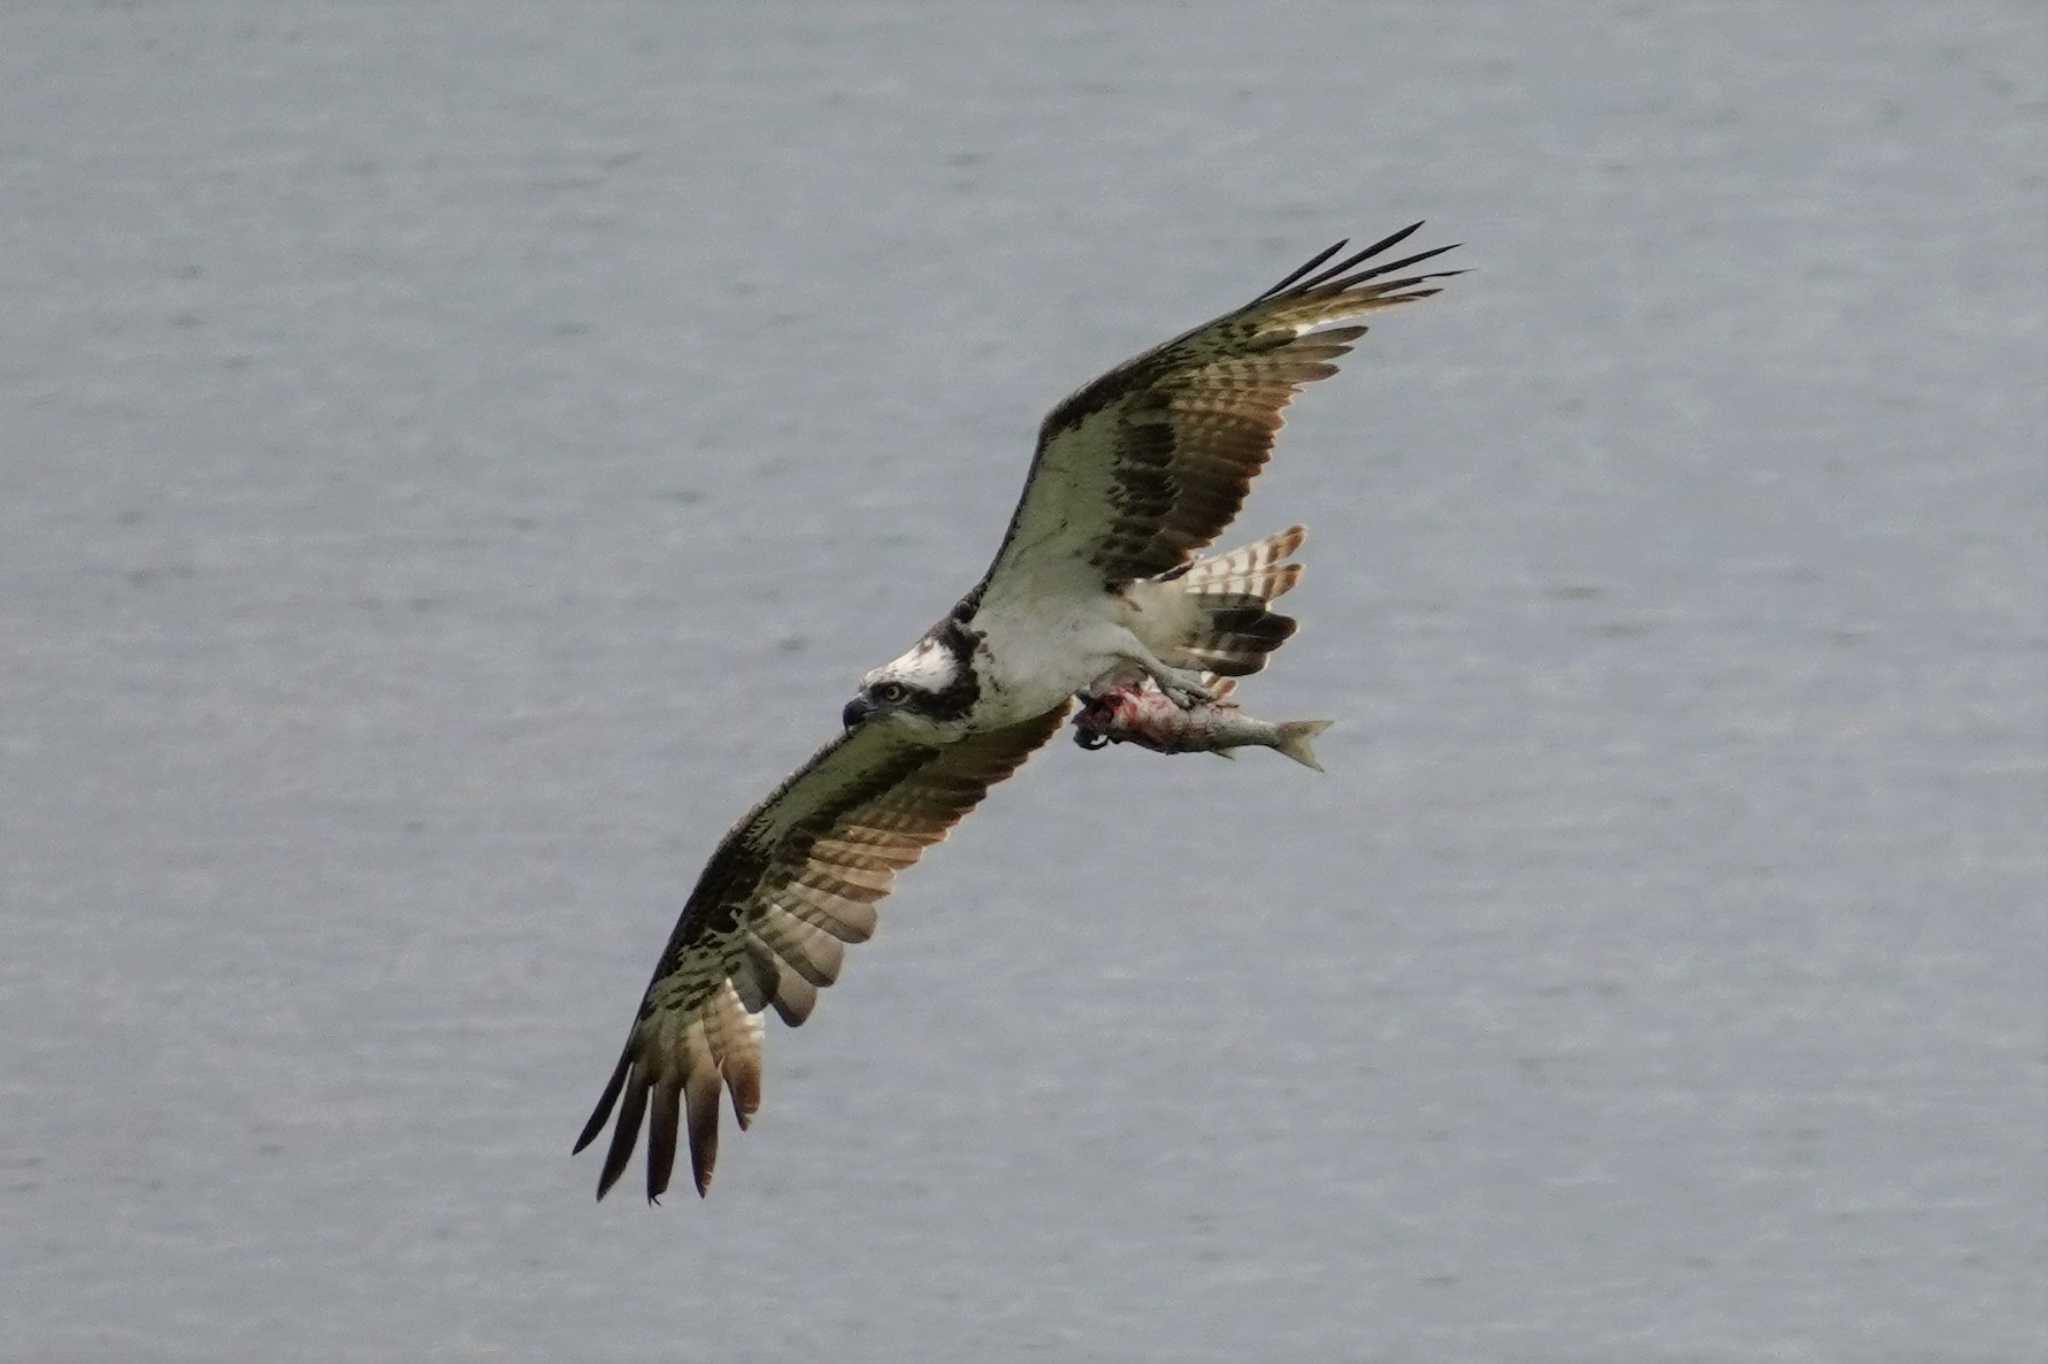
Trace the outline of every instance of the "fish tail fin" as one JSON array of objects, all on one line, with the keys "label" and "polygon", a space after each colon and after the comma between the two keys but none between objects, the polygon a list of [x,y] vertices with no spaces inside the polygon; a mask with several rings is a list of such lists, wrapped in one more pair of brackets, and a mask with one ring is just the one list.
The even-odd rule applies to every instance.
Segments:
[{"label": "fish tail fin", "polygon": [[1325,770],[1317,759],[1310,742],[1316,736],[1329,729],[1334,722],[1326,720],[1285,722],[1277,726],[1276,750],[1296,762],[1320,772]]}]

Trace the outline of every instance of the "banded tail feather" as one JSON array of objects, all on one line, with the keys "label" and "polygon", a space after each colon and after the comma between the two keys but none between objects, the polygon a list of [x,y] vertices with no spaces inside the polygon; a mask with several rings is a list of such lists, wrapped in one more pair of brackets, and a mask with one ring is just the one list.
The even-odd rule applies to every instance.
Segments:
[{"label": "banded tail feather", "polygon": [[1203,670],[1221,676],[1245,676],[1262,670],[1269,654],[1297,632],[1295,619],[1268,609],[1271,602],[1291,589],[1299,579],[1303,566],[1287,560],[1305,543],[1306,528],[1296,525],[1253,543],[1132,585],[1127,590],[1145,622],[1141,628],[1163,661],[1177,667]]}]

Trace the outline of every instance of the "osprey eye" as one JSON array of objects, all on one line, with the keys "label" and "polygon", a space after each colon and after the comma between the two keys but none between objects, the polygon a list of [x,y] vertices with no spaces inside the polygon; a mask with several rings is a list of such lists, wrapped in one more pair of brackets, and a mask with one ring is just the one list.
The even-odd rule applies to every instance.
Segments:
[{"label": "osprey eye", "polygon": [[876,699],[886,704],[897,704],[908,698],[908,690],[902,683],[889,682],[878,686],[875,690]]}]

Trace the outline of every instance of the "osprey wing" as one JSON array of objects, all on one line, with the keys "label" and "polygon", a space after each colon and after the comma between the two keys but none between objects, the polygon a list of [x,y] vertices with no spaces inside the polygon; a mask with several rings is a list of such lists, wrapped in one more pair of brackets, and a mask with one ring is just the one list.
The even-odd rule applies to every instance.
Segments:
[{"label": "osprey wing", "polygon": [[1452,248],[1447,246],[1368,266],[1419,228],[1420,222],[1327,266],[1347,242],[1324,251],[1251,302],[1125,363],[1083,387],[1053,409],[1042,425],[1026,487],[982,590],[986,598],[1037,591],[1077,576],[1093,585],[1161,574],[1185,564],[1233,521],[1283,422],[1282,412],[1302,385],[1329,376],[1366,327],[1343,324],[1368,313],[1436,294],[1429,283],[1460,271],[1399,274]]},{"label": "osprey wing", "polygon": [[896,872],[910,865],[1061,727],[1069,706],[1063,705],[1035,719],[942,746],[919,745],[874,725],[858,727],[826,745],[730,831],[705,867],[654,972],[621,1057],[574,1150],[588,1147],[624,1098],[597,1187],[600,1199],[623,1173],[633,1153],[643,1118],[648,1122],[647,1193],[652,1201],[668,1188],[681,1120],[685,1118],[694,1179],[700,1195],[708,1188],[716,1153],[721,1085],[727,1089],[742,1130],[759,1104],[763,1009],[772,1006],[788,1025],[801,1024],[840,969],[844,944],[866,941],[876,926],[876,904],[890,892]]}]

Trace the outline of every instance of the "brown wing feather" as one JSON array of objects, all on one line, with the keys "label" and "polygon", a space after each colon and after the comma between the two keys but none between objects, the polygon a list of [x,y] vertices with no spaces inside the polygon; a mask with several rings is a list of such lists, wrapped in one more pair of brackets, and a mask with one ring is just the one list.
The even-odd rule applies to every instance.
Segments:
[{"label": "brown wing feather", "polygon": [[600,1199],[627,1169],[644,1118],[649,1127],[647,1190],[651,1201],[667,1189],[680,1137],[686,1137],[698,1193],[707,1191],[715,1162],[720,1084],[726,1088],[742,1130],[760,1103],[761,1010],[772,1007],[792,1026],[807,1018],[819,989],[836,978],[844,943],[864,941],[874,929],[874,904],[890,892],[896,872],[912,864],[1061,726],[1069,707],[1065,704],[1035,719],[943,746],[925,746],[900,739],[886,724],[862,726],[827,745],[729,832],[703,871],[659,962],[617,1066],[574,1148],[578,1153],[599,1136],[616,1106],[619,1114],[597,1187]]},{"label": "brown wing feather", "polygon": [[1099,585],[1171,571],[1214,540],[1238,514],[1254,476],[1269,458],[1286,407],[1302,385],[1336,373],[1335,363],[1367,329],[1350,319],[1436,294],[1429,283],[1461,272],[1399,273],[1454,248],[1446,246],[1359,268],[1412,235],[1419,222],[1329,265],[1346,243],[1330,247],[1248,304],[1122,364],[1069,396],[1046,417],[1024,493],[981,591],[1000,595],[1007,579],[1039,592],[1071,562]]}]

